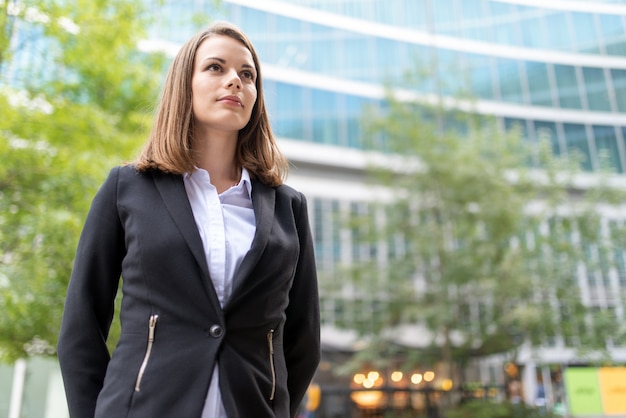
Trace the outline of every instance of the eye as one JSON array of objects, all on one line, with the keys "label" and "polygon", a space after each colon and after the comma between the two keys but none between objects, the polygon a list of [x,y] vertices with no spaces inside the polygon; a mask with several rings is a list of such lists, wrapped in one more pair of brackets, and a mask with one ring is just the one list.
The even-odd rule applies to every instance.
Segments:
[{"label": "eye", "polygon": [[216,63],[212,63],[206,67],[206,70],[211,71],[221,71],[221,67],[220,65]]},{"label": "eye", "polygon": [[254,76],[253,72],[249,71],[245,70],[247,71],[243,71],[241,74],[243,77],[252,80],[254,80]]}]

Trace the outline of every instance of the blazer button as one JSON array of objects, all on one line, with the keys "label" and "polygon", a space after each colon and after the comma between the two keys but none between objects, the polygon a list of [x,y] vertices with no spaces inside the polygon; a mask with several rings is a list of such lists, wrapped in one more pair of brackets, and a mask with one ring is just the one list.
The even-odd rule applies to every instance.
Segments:
[{"label": "blazer button", "polygon": [[215,324],[210,327],[209,332],[210,336],[214,338],[220,338],[224,333],[224,329],[219,325]]}]

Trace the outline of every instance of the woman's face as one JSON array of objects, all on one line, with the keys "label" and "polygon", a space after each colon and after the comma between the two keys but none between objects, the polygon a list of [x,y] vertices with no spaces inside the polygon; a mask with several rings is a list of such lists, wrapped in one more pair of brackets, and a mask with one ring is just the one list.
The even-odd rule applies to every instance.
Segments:
[{"label": "woman's face", "polygon": [[202,132],[220,131],[225,132],[237,132],[247,125],[257,98],[256,81],[257,74],[251,52],[240,42],[227,36],[215,35],[204,40],[198,48],[195,56],[192,80],[192,106],[195,130]]}]

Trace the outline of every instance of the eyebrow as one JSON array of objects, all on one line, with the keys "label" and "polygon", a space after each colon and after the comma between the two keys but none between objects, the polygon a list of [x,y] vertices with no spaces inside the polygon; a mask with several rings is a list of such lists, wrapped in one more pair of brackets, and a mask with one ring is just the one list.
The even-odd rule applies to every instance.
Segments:
[{"label": "eyebrow", "polygon": [[[200,61],[203,62],[209,60],[215,60],[223,64],[227,63],[226,62],[226,60],[222,58],[218,57],[215,57],[209,56],[204,58]],[[242,67],[243,68],[255,69],[255,67],[249,64],[243,64]]]}]

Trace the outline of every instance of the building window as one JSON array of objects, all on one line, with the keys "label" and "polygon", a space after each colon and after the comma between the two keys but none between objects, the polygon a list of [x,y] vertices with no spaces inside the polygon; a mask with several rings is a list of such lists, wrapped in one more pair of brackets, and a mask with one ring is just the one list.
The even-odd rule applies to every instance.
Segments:
[{"label": "building window", "polygon": [[597,68],[589,68],[587,67],[582,69],[588,106],[590,110],[599,111],[611,111],[610,100],[608,96],[608,91],[603,69]]},{"label": "building window", "polygon": [[584,170],[591,171],[592,165],[587,137],[586,129],[584,125],[566,123],[563,126],[565,134],[567,149],[568,147],[568,155],[571,157],[577,154],[580,159],[581,166]]},{"label": "building window", "polygon": [[597,126],[593,126],[593,134],[594,136],[598,159],[598,166],[600,167],[609,169],[614,172],[623,173],[624,171],[624,166],[620,156],[615,127],[609,126]]},{"label": "building window", "polygon": [[557,85],[557,89],[559,94],[559,104],[561,108],[576,109],[582,109],[582,105],[579,88],[579,84],[577,78],[575,68],[571,66],[563,65],[554,65],[555,77]]}]

